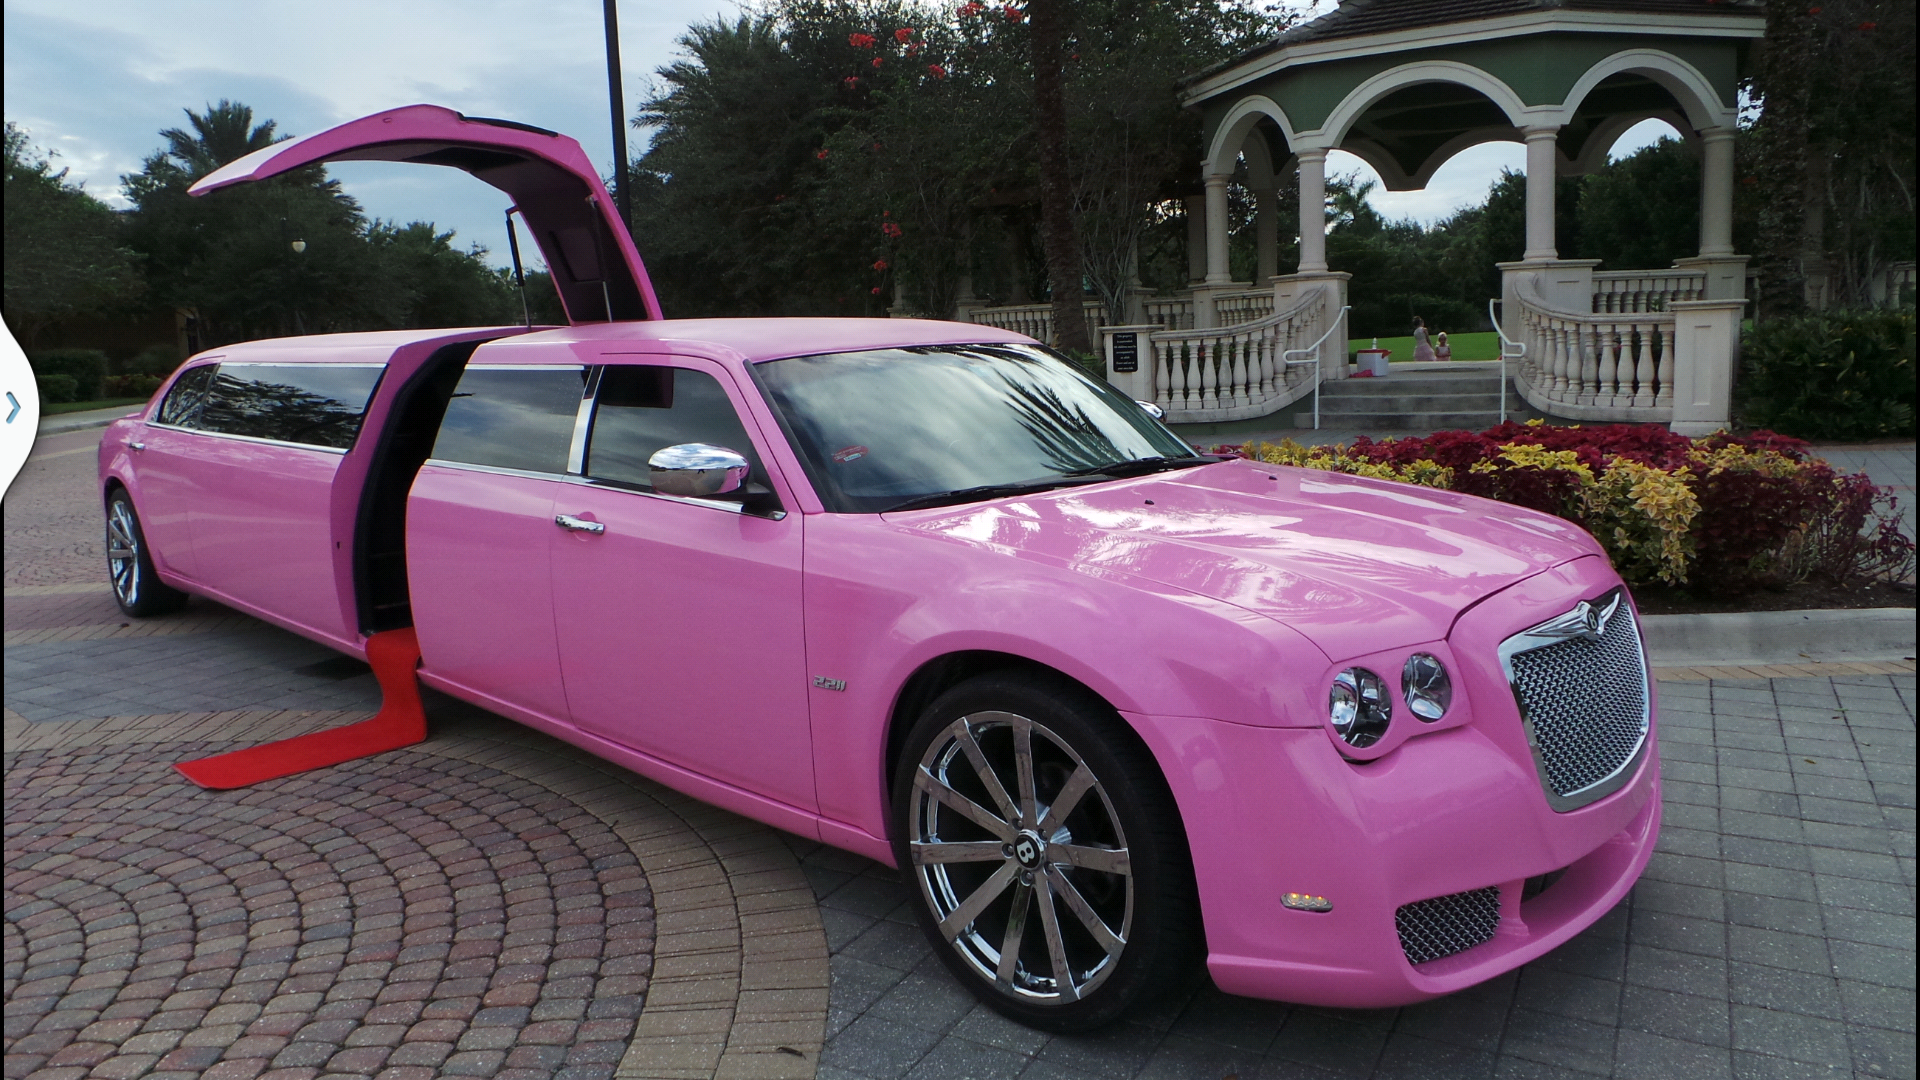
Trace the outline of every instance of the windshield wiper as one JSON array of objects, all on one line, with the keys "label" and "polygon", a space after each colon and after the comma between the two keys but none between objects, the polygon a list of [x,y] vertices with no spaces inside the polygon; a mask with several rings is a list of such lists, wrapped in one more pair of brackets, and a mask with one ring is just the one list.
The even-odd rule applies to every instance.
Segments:
[{"label": "windshield wiper", "polygon": [[1116,478],[1144,475],[1148,473],[1215,463],[1222,459],[1209,455],[1165,456],[1161,455],[1075,469],[1063,474],[1067,476],[1085,476],[1096,475]]},{"label": "windshield wiper", "polygon": [[1057,475],[1051,477],[1007,483],[983,485],[916,496],[879,511],[885,513],[949,505],[1020,494],[1027,494],[1067,486],[1073,486],[1088,482],[1088,478],[1069,475]]}]

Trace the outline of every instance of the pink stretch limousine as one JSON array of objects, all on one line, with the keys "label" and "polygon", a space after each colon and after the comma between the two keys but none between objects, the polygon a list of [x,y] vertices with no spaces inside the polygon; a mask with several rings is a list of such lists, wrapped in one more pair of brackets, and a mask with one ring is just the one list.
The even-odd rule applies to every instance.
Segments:
[{"label": "pink stretch limousine", "polygon": [[580,147],[548,131],[413,105],[259,151],[201,180],[198,193],[330,160],[397,160],[459,167],[507,193],[540,245],[572,325],[355,334],[242,343],[192,358],[145,409],[107,429],[99,458],[113,584],[130,615],[155,615],[198,593],[357,656],[370,634],[414,628],[422,681],[730,810],[898,866],[910,877],[924,928],[958,978],[999,1011],[1061,1031],[1109,1021],[1201,939],[1217,985],[1238,994],[1347,1007],[1393,1006],[1456,991],[1541,956],[1620,901],[1650,858],[1661,814],[1652,689],[1633,604],[1597,544],[1566,521],[1468,497],[1385,482],[1196,455],[1144,408],[1019,335],[973,325],[909,320],[663,320],[636,251]]}]

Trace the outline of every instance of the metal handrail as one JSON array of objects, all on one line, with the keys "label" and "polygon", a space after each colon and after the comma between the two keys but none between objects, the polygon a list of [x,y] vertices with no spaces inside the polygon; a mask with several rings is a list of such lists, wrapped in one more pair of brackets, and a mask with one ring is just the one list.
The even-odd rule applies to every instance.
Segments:
[{"label": "metal handrail", "polygon": [[[1528,349],[1524,342],[1513,341],[1507,337],[1495,312],[1495,305],[1503,302],[1490,298],[1488,304],[1489,317],[1501,342],[1500,358],[1501,366],[1500,372],[1501,394],[1499,420],[1502,425],[1507,421],[1507,389],[1508,383],[1507,360],[1525,358]],[[1507,352],[1510,346],[1520,351],[1513,353]]]},{"label": "metal handrail", "polygon": [[[1320,363],[1319,348],[1341,325],[1350,309],[1350,305],[1344,305],[1339,311],[1328,330],[1312,345],[1301,349],[1286,350],[1282,354],[1283,369],[1298,364],[1315,364],[1317,368],[1313,393],[1313,430],[1320,430],[1320,388],[1324,381],[1324,372],[1317,369]],[[1304,355],[1308,353],[1314,354],[1313,360],[1288,360],[1287,356]]]}]

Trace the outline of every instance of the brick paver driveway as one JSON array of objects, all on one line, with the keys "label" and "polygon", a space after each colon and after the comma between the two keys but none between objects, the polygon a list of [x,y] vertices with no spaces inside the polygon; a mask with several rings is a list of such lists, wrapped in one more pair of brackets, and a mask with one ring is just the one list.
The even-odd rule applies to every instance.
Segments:
[{"label": "brick paver driveway", "polygon": [[1298,1008],[1219,995],[1198,972],[1134,1018],[1095,1038],[1047,1038],[978,1008],[928,952],[893,871],[693,803],[534,733],[439,697],[431,709],[433,736],[418,747],[233,793],[201,793],[166,767],[174,760],[362,717],[376,699],[365,669],[295,637],[199,600],[171,618],[124,626],[102,585],[87,431],[46,440],[6,501],[6,1048],[8,1077],[321,1077],[536,1076],[1107,1077],[1773,1077],[1914,1075],[1914,678],[1909,674],[1662,682],[1667,807],[1661,849],[1632,898],[1580,938],[1533,965],[1471,991],[1419,1007],[1367,1013]]}]

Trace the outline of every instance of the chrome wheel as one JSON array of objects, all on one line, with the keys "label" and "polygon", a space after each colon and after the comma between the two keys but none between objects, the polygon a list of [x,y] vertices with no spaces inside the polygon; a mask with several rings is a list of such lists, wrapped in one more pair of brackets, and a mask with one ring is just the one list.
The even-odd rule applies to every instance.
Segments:
[{"label": "chrome wheel", "polygon": [[117,498],[110,503],[107,514],[105,544],[111,583],[117,600],[122,607],[130,609],[138,605],[143,582],[139,545],[139,533],[130,504],[123,499]]},{"label": "chrome wheel", "polygon": [[934,736],[914,770],[908,812],[907,861],[941,939],[954,949],[965,967],[1002,994],[1029,1005],[1062,1005],[1083,999],[1115,972],[1128,945],[1135,917],[1135,884],[1128,844],[1112,799],[1082,756],[1057,732],[1027,717],[1005,711],[981,711],[954,719]]}]

